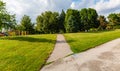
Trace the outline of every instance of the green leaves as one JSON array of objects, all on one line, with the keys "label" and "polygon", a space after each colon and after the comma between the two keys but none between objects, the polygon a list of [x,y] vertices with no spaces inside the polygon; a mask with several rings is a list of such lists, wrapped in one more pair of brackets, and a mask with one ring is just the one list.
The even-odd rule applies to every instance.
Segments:
[{"label": "green leaves", "polygon": [[88,9],[84,8],[80,11],[80,13],[81,19],[80,17],[81,21],[81,22],[84,26],[83,30],[84,29],[85,30],[89,30],[91,28],[98,28],[99,24],[97,21],[98,15],[95,9],[89,8]]},{"label": "green leaves", "polygon": [[62,11],[58,18],[58,24],[59,32],[63,32],[61,33],[65,32],[65,28],[64,25],[65,21],[64,23],[65,19],[65,15],[66,15],[63,9]]},{"label": "green leaves", "polygon": [[12,15],[7,12],[6,7],[5,9],[6,4],[0,0],[0,28],[2,28],[9,29],[7,28],[15,29],[16,22],[15,15]]},{"label": "green leaves", "polygon": [[108,16],[109,24],[113,29],[118,29],[120,28],[116,26],[120,26],[120,14],[117,14],[113,13]]},{"label": "green leaves", "polygon": [[57,33],[59,31],[58,26],[58,18],[59,14],[56,12],[47,11],[44,13],[41,14],[43,15],[39,15],[36,20],[37,20],[37,28],[36,26],[37,30],[38,31],[42,33]]},{"label": "green leaves", "polygon": [[67,21],[66,28],[66,32],[76,32],[79,31],[75,28],[79,28],[77,24],[77,21],[76,21],[74,16],[71,15],[68,19]]},{"label": "green leaves", "polygon": [[67,32],[76,32],[80,30],[81,29],[80,26],[81,22],[80,24],[80,15],[78,10],[70,9],[68,9],[66,13],[65,22],[66,33]]},{"label": "green leaves", "polygon": [[98,20],[100,24],[98,29],[101,30],[107,29],[106,28],[108,23],[107,22],[105,17],[101,15],[101,16],[98,17]]},{"label": "green leaves", "polygon": [[22,28],[18,30],[27,31],[31,34],[34,32],[34,25],[31,21],[31,18],[29,16],[25,15],[24,15],[21,20],[21,25],[17,28]]}]

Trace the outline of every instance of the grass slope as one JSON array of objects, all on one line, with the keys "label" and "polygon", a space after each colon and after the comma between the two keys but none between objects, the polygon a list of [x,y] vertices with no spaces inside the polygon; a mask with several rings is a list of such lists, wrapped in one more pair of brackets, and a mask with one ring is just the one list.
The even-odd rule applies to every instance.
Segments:
[{"label": "grass slope", "polygon": [[71,48],[73,51],[74,52],[76,53],[81,52],[94,47],[104,43],[112,40],[118,38],[120,38],[120,30],[115,30],[113,31],[107,31],[101,32],[97,32],[91,33],[93,32],[89,33],[72,33],[64,34],[65,37],[68,43],[70,44]]},{"label": "grass slope", "polygon": [[15,37],[8,37],[0,39],[0,71],[39,71],[39,70],[45,62],[48,57],[52,51],[53,50],[56,39],[56,35],[36,35],[34,36]]}]

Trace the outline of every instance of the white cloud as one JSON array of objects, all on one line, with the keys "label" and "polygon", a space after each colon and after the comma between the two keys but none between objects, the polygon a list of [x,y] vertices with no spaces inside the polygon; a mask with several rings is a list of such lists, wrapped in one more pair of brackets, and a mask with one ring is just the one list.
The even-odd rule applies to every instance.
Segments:
[{"label": "white cloud", "polygon": [[[120,0],[110,0],[105,2],[104,0],[100,0],[100,1],[91,7],[95,8],[99,13],[100,14],[108,14],[112,12],[115,12],[119,10],[120,10]],[[120,12],[120,11],[119,11],[119,12]]]},{"label": "white cloud", "polygon": [[47,10],[54,11],[59,11],[59,13],[62,9],[66,9],[69,8],[72,2],[72,0],[4,0],[4,2],[6,2],[7,7],[8,11],[12,13],[17,15],[17,18],[20,22],[20,18],[25,14],[30,15],[28,16],[32,16],[31,17],[34,22],[37,16],[38,15],[45,11],[49,11]]},{"label": "white cloud", "polygon": [[76,9],[87,8],[94,4],[94,0],[80,0],[72,2],[71,7],[72,8]]},{"label": "white cloud", "polygon": [[48,10],[52,11],[56,11],[60,12],[63,8],[65,10],[69,8],[79,9],[83,8],[87,8],[92,7],[90,8],[95,8],[99,14],[106,15],[107,15],[112,12],[120,12],[120,0],[4,0],[4,2],[6,2],[7,7],[8,11],[12,13],[17,15],[17,20],[21,21],[20,20],[20,18],[25,14],[29,15],[31,17],[34,22],[37,16],[38,15],[45,11],[49,11]]},{"label": "white cloud", "polygon": [[119,13],[120,11],[120,0],[79,0],[75,2],[72,2],[71,7],[72,8],[78,9],[85,8],[92,8],[96,9],[99,14],[107,16],[108,14],[113,13]]}]

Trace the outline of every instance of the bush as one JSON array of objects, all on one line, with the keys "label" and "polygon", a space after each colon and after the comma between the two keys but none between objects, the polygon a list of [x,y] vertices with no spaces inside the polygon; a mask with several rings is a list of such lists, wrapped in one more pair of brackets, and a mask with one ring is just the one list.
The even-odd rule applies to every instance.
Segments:
[{"label": "bush", "polygon": [[12,31],[7,33],[9,34],[8,35],[12,36],[16,36],[16,32]]},{"label": "bush", "polygon": [[120,25],[117,25],[112,28],[114,29],[120,29]]},{"label": "bush", "polygon": [[91,32],[98,31],[98,29],[96,28],[91,28],[89,31]]}]

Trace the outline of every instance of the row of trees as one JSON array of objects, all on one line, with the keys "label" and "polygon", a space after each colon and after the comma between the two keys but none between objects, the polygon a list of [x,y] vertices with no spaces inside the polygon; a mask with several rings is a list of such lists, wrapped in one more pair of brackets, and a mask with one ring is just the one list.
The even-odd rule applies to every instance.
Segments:
[{"label": "row of trees", "polygon": [[[37,16],[36,20],[36,24],[35,24],[31,22],[31,18],[29,16],[25,15],[23,16],[19,25],[17,25],[16,29],[22,31],[27,31],[31,34],[36,33],[62,33],[69,32],[67,33],[72,32],[87,31],[88,31],[92,28],[100,30],[103,30],[108,29],[105,27],[110,26],[107,28],[113,29],[110,27],[112,26],[107,24],[109,23],[107,22],[105,17],[103,16],[98,16],[98,15],[95,9],[89,8],[88,9],[84,8],[85,9],[81,9],[80,11],[73,9],[68,9],[66,12],[66,13],[62,10],[61,14],[60,14],[57,12],[55,12],[47,11],[38,16]],[[112,18],[112,16],[111,16],[108,18]]]},{"label": "row of trees", "polygon": [[48,11],[45,12],[40,15],[38,15],[36,19],[36,23],[32,23],[31,20],[31,18],[29,16],[25,15],[22,17],[20,24],[16,24],[16,22],[15,15],[12,15],[7,12],[5,6],[5,2],[4,4],[1,0],[0,2],[0,29],[2,28],[6,28],[6,29],[10,28],[16,30],[22,31],[26,31],[30,33],[30,34],[39,33],[63,33],[67,32],[67,33],[83,31],[88,31],[92,29],[93,30],[100,30],[113,29],[120,28],[120,14],[116,14],[114,13],[109,15],[108,18],[108,22],[105,17],[100,15],[100,17],[98,14],[95,9],[89,8],[88,9],[86,8],[80,9],[82,10],[68,9],[65,13],[63,9],[60,15],[58,12],[54,12]]},{"label": "row of trees", "polygon": [[98,15],[96,11],[97,10],[95,10],[91,8],[87,8],[89,9],[83,8],[85,9],[79,10],[81,11],[73,9],[68,9],[66,12],[66,13],[62,10],[61,14],[59,16],[59,13],[55,12],[47,11],[38,16],[36,20],[37,20],[37,24],[36,29],[38,32],[45,33],[52,33],[65,32],[69,32],[67,33],[72,32],[87,31],[91,28],[98,28],[100,25],[100,23],[98,19]]},{"label": "row of trees", "polygon": [[116,14],[116,13],[109,14],[108,18],[107,16],[108,20],[106,20],[106,17],[101,15],[99,16],[95,9],[89,8],[88,9],[86,8],[83,9],[79,10],[81,11],[73,9],[68,9],[66,12],[66,13],[62,10],[61,14],[60,15],[56,12],[54,12],[48,11],[43,13],[37,17],[37,24],[36,29],[38,32],[45,33],[51,33],[66,32],[70,33],[71,32],[87,31],[94,30],[92,31],[103,30],[118,29],[120,29],[120,14]]}]

